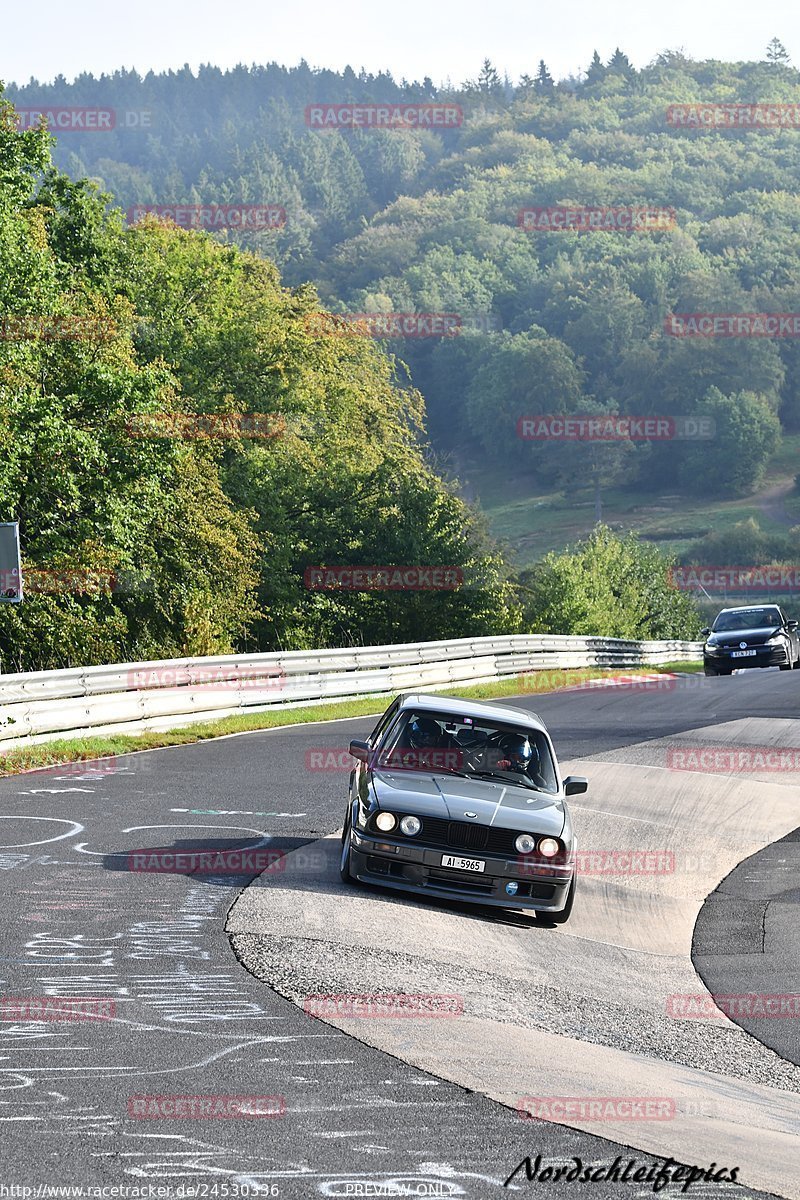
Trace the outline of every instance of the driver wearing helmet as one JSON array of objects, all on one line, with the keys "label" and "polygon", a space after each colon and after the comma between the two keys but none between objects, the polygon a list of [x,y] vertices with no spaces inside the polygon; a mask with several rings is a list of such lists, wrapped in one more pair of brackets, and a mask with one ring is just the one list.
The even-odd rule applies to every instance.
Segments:
[{"label": "driver wearing helmet", "polygon": [[405,736],[407,751],[399,751],[404,765],[420,768],[457,770],[460,764],[461,752],[458,743],[448,733],[444,732],[439,722],[429,716],[415,715],[406,727]]},{"label": "driver wearing helmet", "polygon": [[442,742],[442,732],[438,722],[431,718],[416,715],[407,728],[407,735],[409,744],[412,749],[427,749],[438,748]]},{"label": "driver wearing helmet", "polygon": [[535,782],[539,777],[540,759],[538,749],[527,737],[521,734],[509,734],[502,739],[499,745],[500,757],[496,764],[498,769],[523,774]]}]

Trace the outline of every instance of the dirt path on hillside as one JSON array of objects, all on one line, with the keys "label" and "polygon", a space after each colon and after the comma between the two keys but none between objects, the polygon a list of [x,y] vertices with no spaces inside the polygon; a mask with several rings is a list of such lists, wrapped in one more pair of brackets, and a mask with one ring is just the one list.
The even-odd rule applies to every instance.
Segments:
[{"label": "dirt path on hillside", "polygon": [[785,504],[786,497],[794,491],[794,479],[781,481],[764,491],[759,498],[759,508],[762,513],[777,523],[789,528],[797,524],[796,519],[789,514]]}]

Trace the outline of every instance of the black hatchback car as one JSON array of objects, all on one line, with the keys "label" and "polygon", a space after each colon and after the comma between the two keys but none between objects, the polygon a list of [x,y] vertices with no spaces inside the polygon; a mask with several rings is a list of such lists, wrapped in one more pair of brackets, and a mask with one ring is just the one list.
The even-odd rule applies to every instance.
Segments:
[{"label": "black hatchback car", "polygon": [[724,609],[720,612],[711,628],[702,631],[706,638],[703,649],[704,667],[706,676],[729,675],[735,669],[778,666],[782,670],[797,669],[800,665],[800,643],[797,620],[788,620],[778,605],[759,605]]}]

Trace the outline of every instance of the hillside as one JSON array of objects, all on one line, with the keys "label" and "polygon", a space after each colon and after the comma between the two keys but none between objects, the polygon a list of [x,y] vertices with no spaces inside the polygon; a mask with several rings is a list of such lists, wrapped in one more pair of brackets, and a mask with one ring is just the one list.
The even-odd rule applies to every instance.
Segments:
[{"label": "hillside", "polygon": [[[800,77],[774,45],[763,63],[692,62],[679,53],[665,53],[640,72],[619,52],[607,67],[595,61],[582,79],[554,85],[546,72],[505,86],[489,63],[470,84],[443,92],[430,81],[398,84],[388,76],[270,66],[138,76],[131,73],[7,89],[16,105],[113,105],[116,127],[108,132],[71,132],[60,135],[55,160],[72,175],[89,175],[125,210],[134,205],[257,203],[285,209],[284,226],[222,235],[277,261],[290,284],[312,279],[330,310],[357,313],[404,312],[457,314],[465,328],[459,336],[392,338],[386,342],[425,397],[434,450],[466,467],[466,491],[482,501],[498,531],[506,532],[507,518],[494,512],[511,477],[521,509],[550,517],[551,536],[540,542],[533,521],[527,556],[583,524],[570,507],[595,503],[573,495],[576,479],[597,484],[610,515],[627,511],[635,528],[653,524],[646,511],[675,501],[674,525],[691,527],[709,499],[726,503],[758,493],[782,436],[800,430],[798,336],[675,337],[664,329],[671,313],[800,313],[797,261],[800,198]],[[607,444],[527,442],[516,436],[516,421],[528,413],[599,413],[678,417],[701,413],[711,420],[714,436],[704,441],[649,440]],[[307,106],[382,101],[456,105],[463,116],[451,128],[309,129]],[[663,217],[636,231],[547,229],[519,212],[559,207],[656,210]],[[691,103],[743,104],[767,101],[786,105],[776,120],[729,108],[722,128],[695,127]]]}]

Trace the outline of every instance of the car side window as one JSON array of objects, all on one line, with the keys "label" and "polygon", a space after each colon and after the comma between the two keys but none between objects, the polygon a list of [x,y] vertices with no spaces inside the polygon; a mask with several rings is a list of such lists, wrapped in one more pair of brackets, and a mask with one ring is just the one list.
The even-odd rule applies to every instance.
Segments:
[{"label": "car side window", "polygon": [[371,746],[375,746],[378,740],[395,716],[399,708],[400,702],[397,698],[381,717],[369,736],[368,740]]}]

